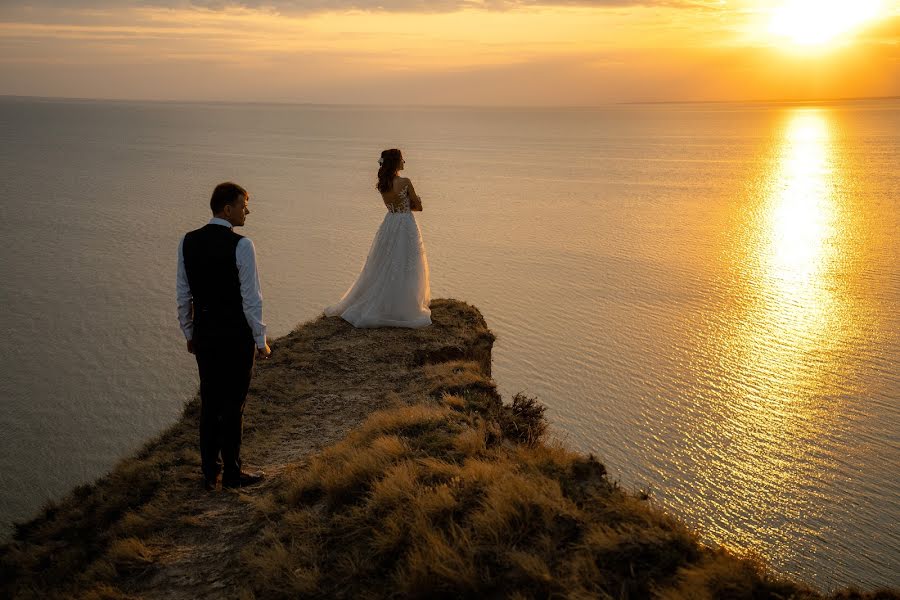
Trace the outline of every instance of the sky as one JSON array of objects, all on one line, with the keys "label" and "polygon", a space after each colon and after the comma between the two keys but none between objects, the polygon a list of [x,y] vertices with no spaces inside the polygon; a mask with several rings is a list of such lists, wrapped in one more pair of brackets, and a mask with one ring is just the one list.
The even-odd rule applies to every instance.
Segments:
[{"label": "sky", "polygon": [[612,102],[719,101],[900,96],[900,0],[761,0],[432,0],[252,0],[231,2],[211,0],[0,0],[0,95],[161,100],[513,106],[588,106]]}]

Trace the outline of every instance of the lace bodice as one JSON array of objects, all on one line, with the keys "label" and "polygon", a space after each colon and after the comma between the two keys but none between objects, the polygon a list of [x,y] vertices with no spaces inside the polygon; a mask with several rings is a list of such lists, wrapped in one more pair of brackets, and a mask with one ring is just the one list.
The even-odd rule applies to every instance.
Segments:
[{"label": "lace bodice", "polygon": [[406,185],[398,194],[399,203],[395,205],[387,203],[385,203],[390,213],[410,213],[410,202],[408,194],[408,185]]}]

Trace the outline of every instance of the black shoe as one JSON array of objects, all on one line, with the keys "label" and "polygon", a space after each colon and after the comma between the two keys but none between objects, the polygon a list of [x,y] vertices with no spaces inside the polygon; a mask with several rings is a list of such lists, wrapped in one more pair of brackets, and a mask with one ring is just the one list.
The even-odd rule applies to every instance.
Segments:
[{"label": "black shoe", "polygon": [[203,484],[204,490],[209,491],[216,491],[217,482],[218,478],[210,479],[204,476],[203,479]]},{"label": "black shoe", "polygon": [[223,488],[239,488],[251,486],[261,482],[264,478],[263,472],[249,473],[241,471],[237,476],[228,476],[227,478],[223,476],[222,485]]}]

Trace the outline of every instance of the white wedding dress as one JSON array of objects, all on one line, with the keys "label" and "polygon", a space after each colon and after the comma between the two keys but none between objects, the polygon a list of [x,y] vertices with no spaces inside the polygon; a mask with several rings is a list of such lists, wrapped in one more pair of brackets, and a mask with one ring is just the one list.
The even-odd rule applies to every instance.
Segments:
[{"label": "white wedding dress", "polygon": [[400,202],[397,208],[389,209],[375,236],[363,268],[354,283],[337,304],[324,308],[325,316],[339,316],[356,327],[399,327],[416,328],[431,325],[429,272],[424,245],[420,230],[411,210],[407,185],[398,195]]}]

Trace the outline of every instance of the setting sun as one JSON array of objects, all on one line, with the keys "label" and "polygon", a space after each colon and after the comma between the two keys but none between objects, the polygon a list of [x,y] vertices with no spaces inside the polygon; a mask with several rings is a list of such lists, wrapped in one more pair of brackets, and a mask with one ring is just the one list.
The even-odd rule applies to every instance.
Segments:
[{"label": "setting sun", "polygon": [[858,0],[853,2],[841,1],[799,0],[790,0],[774,11],[769,29],[772,34],[790,41],[794,45],[807,47],[824,45],[874,19],[879,15],[882,3],[878,0]]},{"label": "setting sun", "polygon": [[[334,0],[306,3],[287,0],[208,2],[161,0],[118,2],[91,0],[37,0],[24,4],[0,1],[0,95],[90,97],[126,99],[260,101],[318,103],[397,103],[400,89],[404,103],[429,105],[586,106],[617,102],[876,97],[900,95],[900,44],[895,43],[900,22],[900,0],[734,0],[674,1],[510,0],[502,2],[459,0],[431,3],[406,1]],[[223,87],[223,77],[237,84]]]}]

